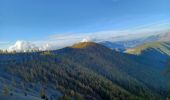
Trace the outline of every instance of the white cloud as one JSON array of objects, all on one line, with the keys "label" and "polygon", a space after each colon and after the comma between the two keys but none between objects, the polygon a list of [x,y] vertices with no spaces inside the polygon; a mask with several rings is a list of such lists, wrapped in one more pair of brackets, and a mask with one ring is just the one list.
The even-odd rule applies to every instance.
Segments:
[{"label": "white cloud", "polygon": [[16,43],[8,48],[9,53],[10,52],[12,51],[21,52],[25,52],[34,50],[38,50],[39,48],[33,44],[29,42],[25,41],[18,41],[20,40],[16,41]]},{"label": "white cloud", "polygon": [[81,40],[83,41],[80,42],[91,42],[92,40],[88,37],[87,37]]}]

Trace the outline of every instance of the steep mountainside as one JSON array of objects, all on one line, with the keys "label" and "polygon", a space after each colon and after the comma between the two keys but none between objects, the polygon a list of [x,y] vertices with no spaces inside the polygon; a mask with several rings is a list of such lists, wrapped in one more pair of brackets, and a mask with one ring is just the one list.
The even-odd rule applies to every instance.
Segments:
[{"label": "steep mountainside", "polygon": [[157,68],[161,68],[163,70],[167,63],[167,59],[170,58],[170,42],[153,42],[149,43],[146,43],[142,45],[140,45],[130,49],[127,49],[126,52],[127,53],[135,55],[139,55],[138,56],[137,60],[138,58],[143,64],[147,64],[151,66],[155,66]]},{"label": "steep mountainside", "polygon": [[132,58],[138,62],[142,62],[140,63],[147,64],[149,66],[153,66],[155,69],[164,70],[166,66],[167,62],[167,61],[170,57],[170,42],[150,42],[152,43],[148,43],[134,47],[135,48],[128,49],[127,48],[126,53],[134,55],[136,55],[139,57],[134,56],[136,57]]},{"label": "steep mountainside", "polygon": [[[133,57],[130,55],[114,51],[102,45],[91,42],[82,42],[69,47],[58,50],[41,52],[25,53],[0,54],[0,87],[6,95],[10,95],[5,90],[12,91],[13,95],[17,93],[23,95],[38,97],[45,98],[71,98],[75,99],[77,98],[82,99],[103,100],[101,99],[114,100],[116,99],[121,100],[155,100],[159,100],[164,96],[164,92],[166,92],[166,87],[164,87],[164,81],[162,77],[159,72],[153,69],[153,67],[135,61]],[[8,87],[3,85],[8,84]]]},{"label": "steep mountainside", "polygon": [[[166,41],[166,42],[161,41],[159,42],[152,42],[143,44],[130,49],[128,49],[127,48],[126,53],[130,54],[131,58],[135,61],[147,66],[151,66],[153,70],[157,71],[159,74],[163,76],[164,73],[167,68],[168,61],[170,58],[170,42]],[[166,80],[168,79],[163,79]]]},{"label": "steep mountainside", "polygon": [[[146,60],[139,56],[131,55],[126,54],[114,51],[111,50],[105,47],[98,44],[95,45],[98,45],[94,51],[94,48],[91,50],[90,46],[82,51],[81,49],[81,52],[91,54],[89,55],[94,55],[94,58],[98,58],[99,57],[95,55],[100,55],[99,59],[100,58],[103,58],[99,61],[94,62],[96,63],[103,62],[107,61],[108,62],[105,65],[109,64],[108,61],[113,65],[109,65],[111,66],[115,68],[116,68],[116,69],[112,70],[116,72],[114,74],[115,76],[118,71],[116,71],[117,68],[126,73],[131,76],[143,82],[156,91],[163,90],[167,89],[166,88],[166,84],[165,86],[166,81],[167,80],[163,78],[165,77],[161,75],[162,71],[165,67],[165,59],[161,59],[164,60],[162,61],[160,59],[156,60],[155,64],[148,64],[148,62],[151,63],[149,62],[155,61],[153,57],[147,56],[151,58],[147,60]],[[102,50],[97,48],[101,47],[100,48],[104,47]],[[157,64],[157,61],[161,62],[162,63]],[[161,69],[160,71],[159,67],[163,67]],[[69,53],[69,55],[72,54],[75,54],[73,53]],[[79,63],[83,64],[82,63],[81,60]],[[102,71],[103,71],[106,69],[104,68]],[[83,44],[87,44],[85,43],[80,43]],[[73,58],[74,55],[72,55]],[[83,55],[82,58],[83,60]],[[84,61],[86,61],[85,59]],[[158,66],[158,70],[157,68]],[[100,69],[102,69],[101,67]],[[107,71],[106,73],[108,73]],[[121,71],[120,73],[122,73]],[[120,76],[119,74],[118,76]],[[152,79],[152,83],[151,81]],[[96,52],[97,51],[99,52]],[[98,53],[100,54],[97,54]],[[160,65],[162,66],[159,66]]]}]

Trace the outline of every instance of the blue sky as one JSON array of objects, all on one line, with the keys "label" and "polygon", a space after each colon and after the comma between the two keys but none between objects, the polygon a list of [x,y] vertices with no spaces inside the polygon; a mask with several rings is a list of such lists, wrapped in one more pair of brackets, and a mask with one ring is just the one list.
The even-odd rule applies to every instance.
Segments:
[{"label": "blue sky", "polygon": [[[168,0],[0,0],[0,48],[5,48],[11,44],[18,40],[35,41],[39,40],[44,40],[50,36],[58,34],[64,34],[82,33],[82,35],[86,33],[93,33],[102,31],[119,30],[132,29],[136,27],[151,25],[162,23],[166,23],[170,21],[170,5],[169,7],[170,1]],[[167,25],[162,27],[168,27]]]}]

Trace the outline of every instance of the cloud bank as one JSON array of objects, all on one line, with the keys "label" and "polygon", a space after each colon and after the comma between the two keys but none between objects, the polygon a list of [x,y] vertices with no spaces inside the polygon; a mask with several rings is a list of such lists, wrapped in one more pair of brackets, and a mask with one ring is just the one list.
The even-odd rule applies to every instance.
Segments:
[{"label": "cloud bank", "polygon": [[12,51],[21,52],[26,52],[34,50],[38,50],[39,48],[35,45],[31,43],[26,41],[22,41],[18,40],[17,42],[16,40],[16,43],[8,48],[7,50],[10,52]]},{"label": "cloud bank", "polygon": [[42,50],[40,51],[49,50],[53,50],[62,48],[68,46],[70,46],[76,43],[81,42],[93,41],[94,42],[111,41],[111,42],[122,41],[137,39],[144,38],[149,36],[156,35],[160,34],[165,33],[168,31],[170,31],[170,29],[165,27],[166,26],[170,25],[170,21],[169,21],[165,23],[155,23],[143,26],[139,26],[133,29],[117,31],[112,31],[114,30],[108,31],[104,31],[88,33],[59,33],[49,36],[45,39],[44,40],[30,41],[23,41],[19,40],[14,44],[7,49],[9,51],[25,52],[35,50]]},{"label": "cloud bank", "polygon": [[[145,38],[149,36],[156,35],[162,33],[167,33],[163,31],[156,32],[150,33],[149,33],[138,35],[140,34],[123,34],[125,32],[108,32],[107,34],[103,34],[107,32],[88,34],[83,34],[85,35],[77,34],[64,35],[61,37],[60,35],[58,38],[58,34],[53,36],[51,36],[47,39],[46,40],[34,41],[19,41],[21,40],[16,41],[16,43],[8,48],[7,50],[10,52],[14,51],[19,52],[25,52],[41,50],[40,51],[50,50],[54,50],[62,48],[68,46],[70,46],[76,43],[81,42],[87,42],[91,41],[95,42],[110,41],[112,42],[123,41],[137,39]],[[119,33],[123,35],[114,35],[114,33]]]}]

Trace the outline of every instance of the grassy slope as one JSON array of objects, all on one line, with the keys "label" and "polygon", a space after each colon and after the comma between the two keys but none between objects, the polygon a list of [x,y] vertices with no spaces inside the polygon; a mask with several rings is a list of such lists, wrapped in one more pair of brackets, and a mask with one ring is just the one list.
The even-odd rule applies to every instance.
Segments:
[{"label": "grassy slope", "polygon": [[128,48],[126,52],[130,54],[135,54],[139,55],[140,54],[144,51],[151,49],[154,49],[160,52],[160,53],[170,55],[170,49],[169,51],[170,47],[170,43],[168,42],[153,42],[149,43],[146,43],[141,45],[134,48],[129,49]]}]

